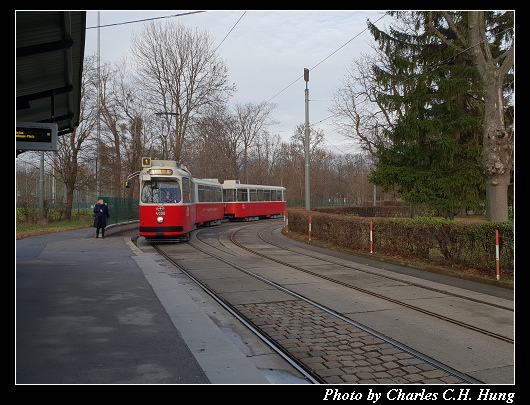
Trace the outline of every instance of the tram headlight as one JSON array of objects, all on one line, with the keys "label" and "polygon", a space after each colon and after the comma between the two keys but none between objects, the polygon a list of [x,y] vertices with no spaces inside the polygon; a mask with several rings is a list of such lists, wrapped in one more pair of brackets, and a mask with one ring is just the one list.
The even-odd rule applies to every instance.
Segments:
[{"label": "tram headlight", "polygon": [[162,224],[164,221],[164,217],[160,216],[158,216],[156,220],[157,220],[157,223]]}]

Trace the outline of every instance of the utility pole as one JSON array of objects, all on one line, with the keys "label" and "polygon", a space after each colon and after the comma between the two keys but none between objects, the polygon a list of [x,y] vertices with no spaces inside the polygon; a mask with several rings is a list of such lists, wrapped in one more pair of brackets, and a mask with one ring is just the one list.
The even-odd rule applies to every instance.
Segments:
[{"label": "utility pole", "polygon": [[101,186],[100,169],[101,165],[100,140],[100,112],[101,94],[100,77],[101,79],[100,70],[100,11],[98,11],[97,18],[97,83],[97,144],[96,167],[96,202],[101,196]]},{"label": "utility pole", "polygon": [[309,74],[309,69],[304,68],[304,79],[306,83],[305,94],[305,210],[311,210],[310,191],[310,177],[309,154],[309,115],[309,92],[308,88]]},{"label": "utility pole", "polygon": [[39,215],[41,219],[44,219],[44,151],[40,151],[40,166],[39,187]]}]

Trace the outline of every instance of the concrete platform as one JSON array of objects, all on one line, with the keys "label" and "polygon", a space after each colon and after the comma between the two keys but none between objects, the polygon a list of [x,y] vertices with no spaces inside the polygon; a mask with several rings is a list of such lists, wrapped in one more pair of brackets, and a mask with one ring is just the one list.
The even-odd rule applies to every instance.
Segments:
[{"label": "concrete platform", "polygon": [[48,383],[57,384],[170,384],[237,383],[264,384],[272,382],[304,382],[295,378],[277,380],[269,353],[261,350],[271,365],[266,371],[258,369],[252,355],[244,354],[230,330],[216,325],[193,296],[188,294],[185,288],[187,281],[171,274],[152,258],[130,243],[130,238],[119,234],[100,239],[93,239],[94,229],[83,229],[73,231],[37,236],[16,241],[16,384]]}]

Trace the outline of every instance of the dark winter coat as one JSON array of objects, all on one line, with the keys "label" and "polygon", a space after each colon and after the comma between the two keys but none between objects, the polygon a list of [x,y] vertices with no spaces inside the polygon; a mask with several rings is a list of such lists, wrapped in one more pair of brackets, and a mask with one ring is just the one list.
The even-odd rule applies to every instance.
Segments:
[{"label": "dark winter coat", "polygon": [[109,214],[107,205],[103,204],[103,205],[99,204],[96,204],[93,211],[94,211],[94,223],[93,227],[96,228],[105,228],[106,226],[106,221],[110,216]]}]

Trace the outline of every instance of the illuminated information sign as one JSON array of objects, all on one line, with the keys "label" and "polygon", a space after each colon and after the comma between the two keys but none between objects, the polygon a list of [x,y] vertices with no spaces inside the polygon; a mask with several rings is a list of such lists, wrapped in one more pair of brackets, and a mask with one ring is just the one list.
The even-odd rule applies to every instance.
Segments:
[{"label": "illuminated information sign", "polygon": [[16,122],[16,150],[57,151],[57,124],[51,123],[42,123],[20,122]]}]

